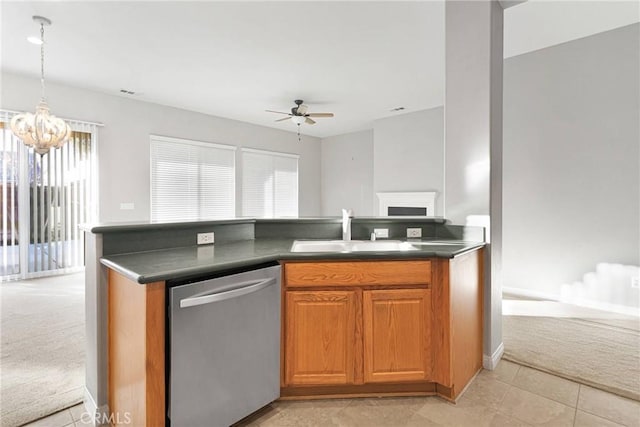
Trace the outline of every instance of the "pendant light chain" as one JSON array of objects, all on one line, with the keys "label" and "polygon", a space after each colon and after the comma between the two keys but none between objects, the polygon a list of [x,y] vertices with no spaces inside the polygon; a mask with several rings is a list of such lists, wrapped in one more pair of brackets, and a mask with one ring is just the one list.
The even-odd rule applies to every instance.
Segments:
[{"label": "pendant light chain", "polygon": [[41,38],[41,97],[43,102],[45,99],[45,84],[44,61],[44,47],[45,43],[44,38],[44,23],[41,23],[41,28],[40,32]]},{"label": "pendant light chain", "polygon": [[33,16],[32,19],[40,24],[40,30],[41,90],[41,99],[39,103],[36,107],[35,113],[26,112],[14,115],[10,122],[10,127],[14,135],[23,141],[26,146],[33,147],[36,153],[43,155],[49,152],[51,148],[60,148],[67,142],[72,132],[70,126],[63,120],[58,118],[51,114],[45,99],[44,45],[45,44],[44,31],[44,25],[51,25],[51,21],[45,17],[39,16]]}]

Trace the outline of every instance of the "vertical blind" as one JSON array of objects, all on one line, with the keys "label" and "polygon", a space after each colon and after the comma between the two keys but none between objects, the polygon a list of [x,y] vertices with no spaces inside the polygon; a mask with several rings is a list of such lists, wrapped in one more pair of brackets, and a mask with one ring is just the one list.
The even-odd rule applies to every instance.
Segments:
[{"label": "vertical blind", "polygon": [[93,220],[95,187],[95,162],[93,138],[94,133],[74,131],[68,142],[59,149],[52,149],[45,155],[38,155],[16,138],[5,124],[9,118],[6,113],[0,125],[0,154],[3,158],[0,173],[2,203],[0,225],[2,237],[0,244],[0,276],[6,277],[13,276],[30,277],[81,268],[84,264],[84,233],[79,229],[79,225]]},{"label": "vertical blind", "polygon": [[150,148],[151,168],[151,216],[153,221],[181,221],[235,217],[235,147],[231,146],[208,143],[156,136],[151,136]]},{"label": "vertical blind", "polygon": [[271,218],[276,217],[298,217],[298,160],[299,156],[290,154],[248,149],[242,149],[242,208],[243,216]]}]

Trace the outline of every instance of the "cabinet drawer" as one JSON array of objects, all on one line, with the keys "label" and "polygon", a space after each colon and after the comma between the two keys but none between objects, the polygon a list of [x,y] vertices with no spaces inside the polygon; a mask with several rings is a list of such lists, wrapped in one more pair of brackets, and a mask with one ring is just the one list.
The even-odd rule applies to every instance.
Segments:
[{"label": "cabinet drawer", "polygon": [[302,287],[309,286],[342,286],[365,285],[426,285],[431,283],[431,261],[371,261],[337,262],[299,263],[286,263],[285,268],[285,285]]}]

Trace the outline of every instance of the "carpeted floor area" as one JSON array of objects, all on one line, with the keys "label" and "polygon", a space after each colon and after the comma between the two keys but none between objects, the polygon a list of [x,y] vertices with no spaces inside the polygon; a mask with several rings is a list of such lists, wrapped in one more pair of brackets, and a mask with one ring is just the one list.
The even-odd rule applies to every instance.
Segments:
[{"label": "carpeted floor area", "polygon": [[640,400],[640,334],[637,321],[626,319],[547,317],[504,315],[503,320],[503,338],[505,349],[504,359],[557,375],[629,398]]},{"label": "carpeted floor area", "polygon": [[5,283],[0,283],[0,328],[1,336],[0,361],[0,424],[4,427],[18,426],[81,402],[83,397],[85,340],[84,291],[84,273]]}]

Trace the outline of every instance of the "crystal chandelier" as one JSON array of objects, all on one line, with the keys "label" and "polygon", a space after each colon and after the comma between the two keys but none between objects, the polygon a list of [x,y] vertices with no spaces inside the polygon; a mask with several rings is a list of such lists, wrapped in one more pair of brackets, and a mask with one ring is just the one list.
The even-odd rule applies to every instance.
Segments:
[{"label": "crystal chandelier", "polygon": [[28,146],[32,146],[38,154],[43,155],[49,152],[50,148],[60,148],[68,139],[71,134],[71,130],[68,124],[61,119],[49,114],[49,108],[45,100],[44,57],[44,25],[52,25],[49,19],[39,16],[33,16],[33,20],[40,24],[41,66],[41,99],[36,108],[35,114],[29,113],[22,113],[15,116],[11,120],[10,125],[12,132]]}]

